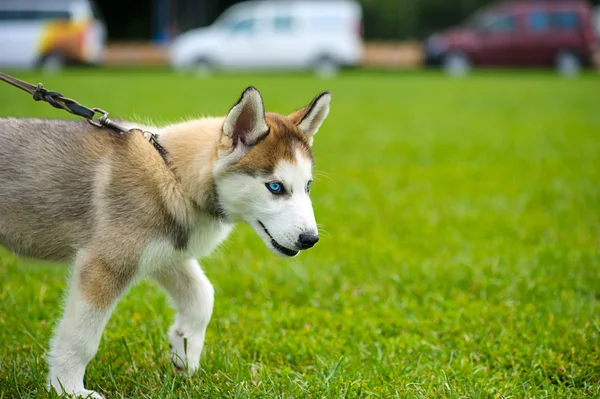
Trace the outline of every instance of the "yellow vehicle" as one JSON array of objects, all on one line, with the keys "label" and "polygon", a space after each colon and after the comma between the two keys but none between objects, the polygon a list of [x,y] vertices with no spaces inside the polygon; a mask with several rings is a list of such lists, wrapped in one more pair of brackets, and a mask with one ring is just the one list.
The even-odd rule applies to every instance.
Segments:
[{"label": "yellow vehicle", "polygon": [[41,67],[45,69],[58,69],[67,64],[98,64],[102,62],[106,35],[106,28],[93,2],[88,0],[1,0],[0,5],[0,68],[28,68]]}]

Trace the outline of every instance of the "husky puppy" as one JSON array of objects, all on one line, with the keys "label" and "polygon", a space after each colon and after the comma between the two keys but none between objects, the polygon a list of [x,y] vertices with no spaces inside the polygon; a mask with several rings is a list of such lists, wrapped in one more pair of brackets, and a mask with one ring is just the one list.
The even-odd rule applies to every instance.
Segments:
[{"label": "husky puppy", "polygon": [[160,133],[159,142],[167,150],[166,161],[138,130],[123,134],[93,127],[86,122],[34,119],[0,119],[0,244],[23,256],[51,260],[73,260],[73,271],[63,317],[57,328],[49,354],[49,388],[61,393],[102,398],[99,394],[84,387],[83,380],[86,367],[97,351],[103,329],[118,300],[131,285],[142,278],[154,278],[171,297],[177,312],[175,320],[168,333],[173,364],[178,370],[192,373],[198,368],[206,331],[213,309],[213,288],[196,259],[208,255],[228,236],[234,223],[242,221],[250,225],[274,253],[290,258],[317,244],[318,233],[309,193],[312,176],[313,155],[311,149],[313,138],[329,112],[331,94],[323,91],[306,107],[286,116],[265,112],[261,95],[254,87],[248,87],[226,117],[204,118],[148,131]]}]

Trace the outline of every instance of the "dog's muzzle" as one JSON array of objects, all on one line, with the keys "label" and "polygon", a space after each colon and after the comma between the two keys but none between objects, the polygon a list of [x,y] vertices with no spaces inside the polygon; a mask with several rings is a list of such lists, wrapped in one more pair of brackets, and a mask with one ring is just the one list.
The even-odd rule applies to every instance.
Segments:
[{"label": "dog's muzzle", "polygon": [[[273,247],[282,254],[286,256],[292,257],[296,256],[299,252],[298,250],[293,250],[283,246],[276,241],[265,226],[261,221],[257,221],[263,229],[264,231],[270,239]],[[311,247],[306,247],[309,248]]]}]

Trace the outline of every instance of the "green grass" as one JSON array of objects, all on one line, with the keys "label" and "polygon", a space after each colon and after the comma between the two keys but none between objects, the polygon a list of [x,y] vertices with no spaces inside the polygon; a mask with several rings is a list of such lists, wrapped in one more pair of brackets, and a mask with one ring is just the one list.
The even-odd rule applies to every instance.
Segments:
[{"label": "green grass", "polygon": [[[248,84],[262,90],[268,110],[286,113],[305,104],[322,88],[333,91],[332,113],[315,140],[318,178],[313,187],[314,210],[326,233],[316,248],[290,261],[273,256],[249,227],[239,226],[223,248],[202,263],[216,290],[216,303],[200,372],[190,380],[176,374],[169,363],[166,332],[173,315],[162,292],[150,282],[137,286],[122,300],[105,331],[98,354],[88,367],[86,385],[110,398],[357,398],[430,397],[517,398],[600,397],[600,80],[592,74],[568,81],[548,73],[483,73],[465,80],[450,80],[438,74],[348,73],[327,82],[306,75],[218,76],[205,81],[157,71],[76,71],[57,76],[18,75],[118,116],[162,123],[196,115],[224,114]],[[20,259],[0,251],[0,399],[49,397],[43,389],[46,370],[44,360],[53,324],[58,319],[68,268]],[[0,89],[0,116],[70,117],[46,104],[34,103],[26,94],[2,85]]]}]

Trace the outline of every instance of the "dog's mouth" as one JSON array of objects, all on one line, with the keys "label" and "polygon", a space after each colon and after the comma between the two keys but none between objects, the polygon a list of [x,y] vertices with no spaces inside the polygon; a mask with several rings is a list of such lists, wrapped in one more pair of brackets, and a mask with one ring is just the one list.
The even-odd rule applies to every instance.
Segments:
[{"label": "dog's mouth", "polygon": [[297,255],[299,252],[298,250],[293,250],[283,246],[276,241],[272,236],[268,230],[263,223],[259,220],[258,222],[271,241],[271,245],[280,253],[284,255],[289,257],[293,257]]}]

